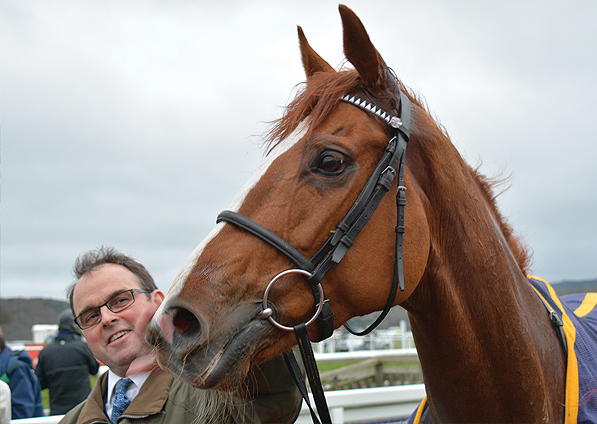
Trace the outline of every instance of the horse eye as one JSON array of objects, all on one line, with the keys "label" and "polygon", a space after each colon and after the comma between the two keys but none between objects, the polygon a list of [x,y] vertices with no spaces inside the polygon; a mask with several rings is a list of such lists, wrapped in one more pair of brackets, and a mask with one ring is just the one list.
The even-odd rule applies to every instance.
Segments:
[{"label": "horse eye", "polygon": [[344,157],[337,153],[327,152],[320,156],[318,160],[316,165],[316,169],[324,173],[329,174],[337,174],[344,170],[345,166],[345,162]]}]

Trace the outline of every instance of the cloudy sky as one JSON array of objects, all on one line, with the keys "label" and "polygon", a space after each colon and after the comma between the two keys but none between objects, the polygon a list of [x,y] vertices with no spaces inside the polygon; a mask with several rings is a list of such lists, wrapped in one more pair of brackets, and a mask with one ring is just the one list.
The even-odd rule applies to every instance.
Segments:
[{"label": "cloudy sky", "polygon": [[[121,1],[1,0],[0,12],[2,200],[1,221],[1,297],[49,297],[63,299],[66,286],[72,281],[71,266],[77,255],[101,245],[114,246],[145,264],[165,291],[189,254],[213,226],[218,212],[226,208],[263,156],[258,142],[271,120],[279,117],[296,84],[304,80],[295,28],[301,24],[314,48],[335,67],[342,63],[341,28],[336,2],[324,0],[278,1]],[[530,1],[354,0],[346,3],[361,17],[379,51],[401,79],[425,98],[432,113],[443,124],[463,156],[487,174],[509,176],[511,186],[500,198],[501,209],[534,252],[534,273],[550,281],[597,278],[597,169],[594,164],[597,153],[597,1]]]}]

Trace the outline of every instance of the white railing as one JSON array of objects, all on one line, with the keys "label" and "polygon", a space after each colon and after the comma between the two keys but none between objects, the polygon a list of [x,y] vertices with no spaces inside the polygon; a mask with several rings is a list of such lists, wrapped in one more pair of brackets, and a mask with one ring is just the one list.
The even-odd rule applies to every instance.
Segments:
[{"label": "white railing", "polygon": [[57,424],[65,415],[53,415],[55,416],[40,417],[34,418],[18,419],[16,420],[14,419],[9,422],[12,424]]},{"label": "white railing", "polygon": [[402,320],[399,327],[391,327],[387,329],[377,329],[365,336],[356,336],[347,332],[341,328],[336,330],[331,337],[323,341],[313,345],[314,352],[321,353],[331,353],[338,352],[368,350],[394,349],[398,348],[405,349],[415,348],[413,337],[411,332],[407,330],[406,321]]},{"label": "white railing", "polygon": [[[330,410],[331,419],[334,424],[343,424],[353,422],[372,422],[388,420],[407,419],[425,396],[425,389],[423,384],[412,385],[333,391],[325,392],[327,404]],[[309,410],[304,401],[296,424],[312,423]],[[311,395],[311,406],[315,406]]]},{"label": "white railing", "polygon": [[368,350],[355,351],[351,352],[325,353],[314,353],[315,358],[318,363],[326,363],[352,361],[357,361],[371,359],[383,359],[387,361],[404,362],[418,362],[419,360],[416,349],[398,349],[376,350],[372,351]]}]

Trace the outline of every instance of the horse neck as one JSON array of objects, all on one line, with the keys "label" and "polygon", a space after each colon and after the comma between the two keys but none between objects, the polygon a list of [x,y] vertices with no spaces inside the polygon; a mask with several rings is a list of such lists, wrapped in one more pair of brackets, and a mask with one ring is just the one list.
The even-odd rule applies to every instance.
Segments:
[{"label": "horse neck", "polygon": [[[540,422],[546,403],[546,382],[550,382],[558,391],[561,384],[556,380],[564,373],[563,364],[553,365],[555,377],[544,377],[543,372],[555,353],[561,356],[554,348],[554,334],[542,305],[530,288],[497,223],[489,199],[482,192],[471,169],[464,162],[450,143],[444,143],[443,151],[422,151],[420,145],[414,153],[412,140],[409,161],[411,171],[424,192],[427,200],[428,221],[432,239],[428,265],[417,289],[404,305],[409,314],[431,404],[438,416],[459,422],[504,419],[517,421],[527,417],[530,422]],[[548,405],[547,410],[557,414],[561,407]],[[529,402],[528,393],[534,393],[539,403]]]}]

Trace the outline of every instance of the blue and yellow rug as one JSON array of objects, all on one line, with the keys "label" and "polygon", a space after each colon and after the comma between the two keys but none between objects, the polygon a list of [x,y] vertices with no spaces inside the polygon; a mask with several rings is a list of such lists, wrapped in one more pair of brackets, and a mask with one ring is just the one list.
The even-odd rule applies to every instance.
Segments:
[{"label": "blue and yellow rug", "polygon": [[[566,410],[565,419],[565,424],[597,423],[597,293],[573,294],[558,297],[554,289],[545,281],[537,277],[531,276],[527,279],[534,289],[557,314],[561,318],[568,348],[567,368],[566,396],[564,401]],[[425,398],[410,418],[408,423],[419,424],[426,421],[422,416],[425,409],[427,399]]]}]

